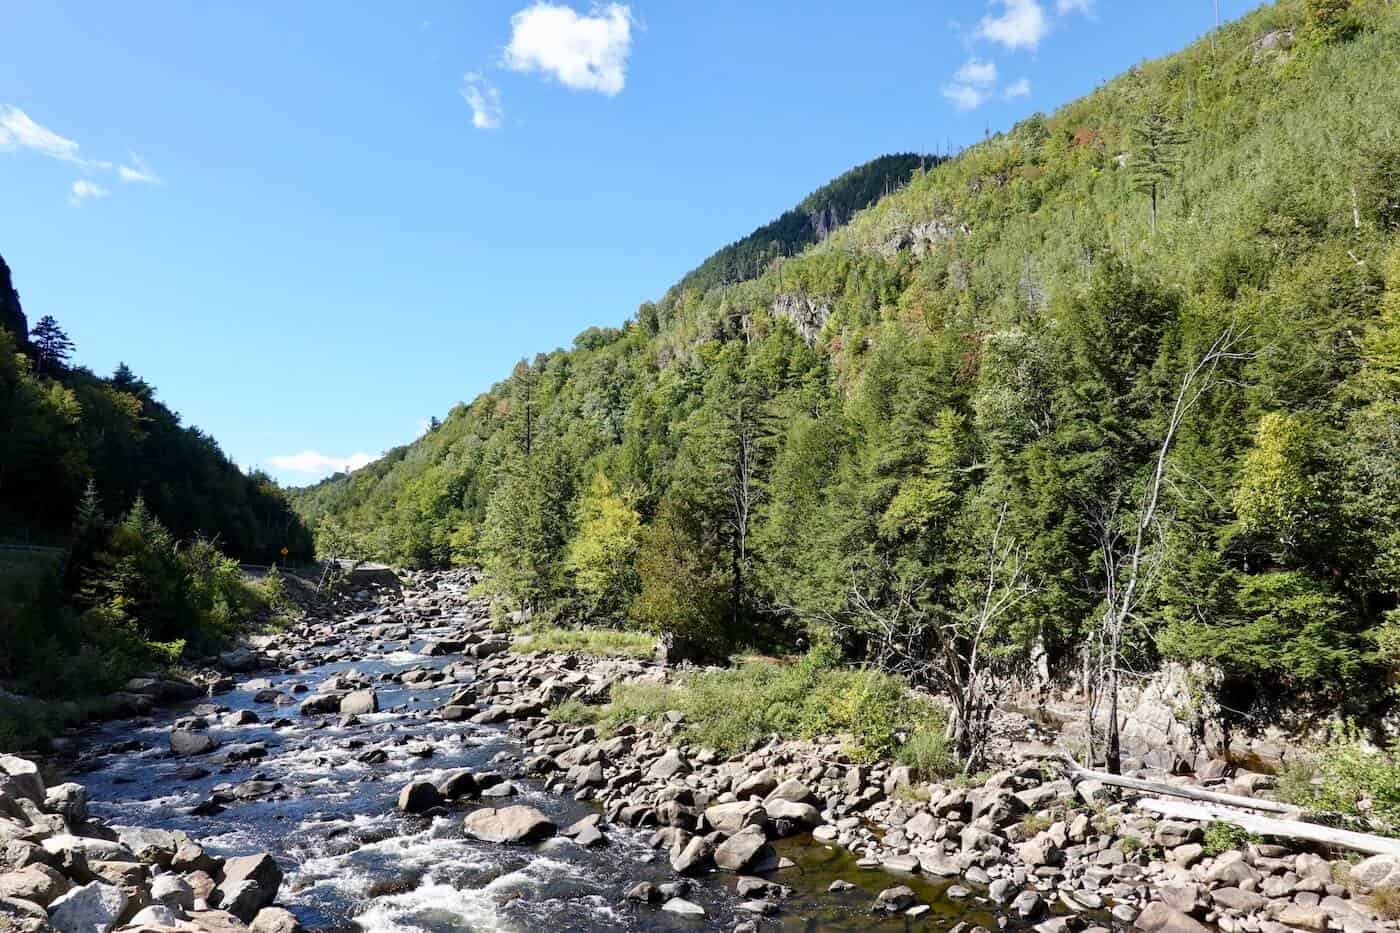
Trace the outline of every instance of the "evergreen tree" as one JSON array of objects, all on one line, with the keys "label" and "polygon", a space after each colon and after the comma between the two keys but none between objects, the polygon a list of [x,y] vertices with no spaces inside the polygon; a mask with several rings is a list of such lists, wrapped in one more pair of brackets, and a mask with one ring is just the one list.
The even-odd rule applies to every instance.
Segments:
[{"label": "evergreen tree", "polygon": [[39,319],[30,331],[30,341],[35,351],[36,371],[40,374],[58,374],[66,369],[74,348],[74,344],[56,320],[51,315],[45,315]]},{"label": "evergreen tree", "polygon": [[1155,236],[1159,202],[1168,183],[1172,181],[1182,164],[1179,151],[1188,140],[1188,135],[1172,122],[1160,107],[1154,105],[1131,131],[1130,136],[1134,148],[1128,162],[1134,189],[1148,196],[1150,204],[1151,230]]}]

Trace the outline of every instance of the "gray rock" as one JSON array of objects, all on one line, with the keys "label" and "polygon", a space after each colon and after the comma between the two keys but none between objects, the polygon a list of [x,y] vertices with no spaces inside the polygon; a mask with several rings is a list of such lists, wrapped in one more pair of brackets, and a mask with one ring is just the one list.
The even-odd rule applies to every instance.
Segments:
[{"label": "gray rock", "polygon": [[667,780],[690,771],[690,766],[683,756],[675,748],[666,752],[652,764],[647,773],[648,780]]},{"label": "gray rock", "polygon": [[128,896],[118,887],[95,881],[71,891],[54,901],[49,910],[49,924],[59,933],[108,933],[115,928],[127,906]]},{"label": "gray rock", "polygon": [[0,774],[9,778],[8,782],[0,781],[0,791],[4,790],[7,783],[15,795],[26,798],[41,806],[45,803],[46,788],[38,767],[34,762],[12,755],[0,754]]},{"label": "gray rock", "polygon": [[882,890],[878,895],[872,909],[879,912],[887,912],[891,913],[903,911],[913,906],[917,899],[914,891],[906,885],[899,885]]},{"label": "gray rock", "polygon": [[699,918],[707,915],[703,907],[693,902],[680,897],[673,897],[664,903],[661,910],[682,916]]},{"label": "gray rock", "polygon": [[698,873],[711,863],[714,852],[713,846],[702,836],[694,836],[682,850],[671,858],[670,862],[673,870],[677,873],[683,875]]},{"label": "gray rock", "polygon": [[483,841],[497,843],[525,843],[537,841],[553,835],[557,826],[536,809],[521,804],[500,809],[484,808],[473,812],[464,819],[464,830],[469,836]]},{"label": "gray rock", "polygon": [[1378,887],[1400,886],[1400,856],[1390,855],[1374,855],[1352,867],[1349,878],[1356,891],[1361,894],[1372,894]]},{"label": "gray rock", "polygon": [[767,819],[765,810],[762,805],[746,801],[733,802],[713,805],[704,811],[707,824],[717,830],[731,835],[749,825],[762,825]]},{"label": "gray rock", "polygon": [[303,928],[296,917],[290,911],[276,907],[268,907],[260,910],[252,922],[250,927],[253,933],[303,933]]},{"label": "gray rock", "polygon": [[223,879],[220,885],[220,890],[229,891],[231,887],[240,883],[250,881],[256,883],[262,897],[250,897],[250,902],[256,905],[245,921],[251,919],[261,907],[268,906],[274,901],[283,879],[283,873],[273,858],[265,853],[231,858],[223,864]]},{"label": "gray rock", "polygon": [[181,729],[176,729],[171,732],[169,739],[172,751],[179,756],[193,756],[205,754],[212,751],[218,747],[219,743],[217,739],[205,732],[198,732]]},{"label": "gray rock", "polygon": [[127,922],[126,926],[142,927],[176,927],[179,922],[179,917],[168,907],[162,904],[152,904],[139,911]]},{"label": "gray rock", "polygon": [[165,873],[155,877],[150,884],[150,892],[153,899],[170,908],[188,911],[194,907],[194,892],[189,883],[175,873]]},{"label": "gray rock", "polygon": [[55,869],[43,864],[36,864],[14,871],[0,874],[0,898],[17,898],[47,906],[69,890],[70,885],[67,879]]},{"label": "gray rock", "polygon": [[1172,908],[1159,901],[1153,901],[1145,906],[1134,922],[1135,928],[1146,933],[1209,933],[1208,928],[1190,916]]},{"label": "gray rock", "polygon": [[763,858],[776,855],[768,844],[763,828],[756,826],[748,826],[733,835],[718,846],[713,855],[716,866],[724,870],[737,872],[742,871]]},{"label": "gray rock", "polygon": [[437,786],[430,782],[424,781],[414,781],[403,787],[398,798],[397,807],[399,811],[409,814],[420,814],[442,805],[443,797]]},{"label": "gray rock", "polygon": [[374,689],[352,691],[339,700],[339,712],[343,715],[364,715],[379,712],[377,694]]}]

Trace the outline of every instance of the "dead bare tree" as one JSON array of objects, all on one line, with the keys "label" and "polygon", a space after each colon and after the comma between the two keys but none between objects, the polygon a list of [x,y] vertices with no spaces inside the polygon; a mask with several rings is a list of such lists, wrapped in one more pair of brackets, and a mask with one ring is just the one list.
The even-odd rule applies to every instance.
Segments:
[{"label": "dead bare tree", "polygon": [[982,765],[991,736],[992,719],[1007,670],[995,646],[1003,617],[1039,589],[1029,577],[1021,547],[1004,533],[1008,503],[1001,503],[993,532],[985,551],[975,599],[960,610],[926,606],[921,597],[928,587],[922,582],[896,578],[877,601],[859,586],[852,586],[849,600],[863,631],[870,637],[870,652],[882,669],[907,677],[913,683],[928,685],[947,697],[951,708],[947,736],[966,774]]},{"label": "dead bare tree", "polygon": [[1153,469],[1143,488],[1129,532],[1124,532],[1116,514],[1117,502],[1106,503],[1098,519],[1100,556],[1103,562],[1104,610],[1089,647],[1089,747],[1086,754],[1093,757],[1096,713],[1101,694],[1106,694],[1108,709],[1105,758],[1110,773],[1121,772],[1121,742],[1119,716],[1119,692],[1124,634],[1162,566],[1165,551],[1166,525],[1160,514],[1164,488],[1168,481],[1168,457],[1187,416],[1213,384],[1222,363],[1245,359],[1250,355],[1239,350],[1243,336],[1231,322],[1181,380],[1165,430],[1157,450]]}]

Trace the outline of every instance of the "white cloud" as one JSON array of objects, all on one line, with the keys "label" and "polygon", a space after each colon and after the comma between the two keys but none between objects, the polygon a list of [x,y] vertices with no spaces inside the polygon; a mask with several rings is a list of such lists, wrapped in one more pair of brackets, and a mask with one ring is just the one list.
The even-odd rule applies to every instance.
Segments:
[{"label": "white cloud", "polygon": [[80,179],[73,182],[71,188],[70,203],[78,207],[84,200],[105,198],[110,192],[98,184],[84,179]]},{"label": "white cloud", "polygon": [[986,87],[995,84],[998,76],[998,71],[995,63],[978,59],[974,57],[964,63],[954,75],[955,82],[976,87]]},{"label": "white cloud", "polygon": [[503,123],[503,109],[499,89],[478,72],[469,72],[464,76],[461,94],[472,110],[472,124],[478,129],[498,129]]},{"label": "white cloud", "polygon": [[1049,30],[1049,21],[1038,0],[994,0],[1001,9],[1000,15],[989,15],[981,20],[977,32],[979,37],[991,40],[1013,50],[1021,48],[1034,49]]},{"label": "white cloud", "polygon": [[943,86],[942,95],[953,104],[956,109],[963,111],[973,110],[980,106],[992,92],[999,76],[996,64],[973,57],[968,59],[955,73],[951,82]]},{"label": "white cloud", "polygon": [[0,150],[27,149],[48,157],[77,164],[89,164],[79,156],[79,144],[58,134],[35,122],[25,112],[14,106],[7,106],[0,114]]},{"label": "white cloud", "polygon": [[1028,78],[1024,77],[1004,87],[1002,91],[1003,98],[1010,99],[1022,98],[1030,96],[1031,90],[1031,84]]},{"label": "white cloud", "polygon": [[130,165],[118,165],[117,170],[120,180],[125,183],[162,184],[162,180],[141,157],[133,152],[128,152]]},{"label": "white cloud", "polygon": [[307,450],[296,454],[276,456],[269,458],[269,464],[278,469],[296,473],[322,475],[347,469],[354,470],[362,468],[375,460],[374,456],[367,453],[356,453],[345,456],[329,456],[315,451]]},{"label": "white cloud", "polygon": [[1065,15],[1073,12],[1077,12],[1087,16],[1092,14],[1094,6],[1095,0],[1057,0],[1056,7],[1056,13],[1059,15]]},{"label": "white cloud", "polygon": [[589,15],[580,15],[569,7],[540,0],[511,16],[512,36],[504,52],[504,64],[514,71],[551,74],[567,87],[616,95],[625,85],[626,60],[630,51],[632,18],[629,6],[615,2],[593,8]]}]

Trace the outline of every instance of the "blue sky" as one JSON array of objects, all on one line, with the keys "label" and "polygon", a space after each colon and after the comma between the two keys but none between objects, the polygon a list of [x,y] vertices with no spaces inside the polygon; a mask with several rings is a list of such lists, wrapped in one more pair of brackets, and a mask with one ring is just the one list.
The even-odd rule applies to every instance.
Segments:
[{"label": "blue sky", "polygon": [[[234,459],[296,485],[414,438],[427,420],[503,378],[517,358],[565,344],[590,324],[618,324],[712,251],[768,220],[843,170],[884,152],[954,148],[1080,95],[1137,61],[1173,51],[1211,28],[1212,0],[1149,4],[1124,0],[957,0],[953,2],[635,2],[606,4],[494,2],[124,4],[5,0],[0,72],[0,245],[31,321],[52,313],[76,340],[79,361],[104,374],[124,360],[190,422],[212,433]],[[1238,17],[1256,2],[1220,0],[1222,19]]]}]

